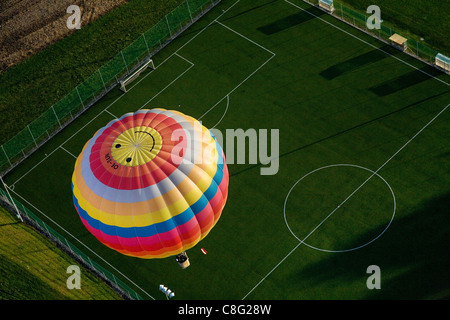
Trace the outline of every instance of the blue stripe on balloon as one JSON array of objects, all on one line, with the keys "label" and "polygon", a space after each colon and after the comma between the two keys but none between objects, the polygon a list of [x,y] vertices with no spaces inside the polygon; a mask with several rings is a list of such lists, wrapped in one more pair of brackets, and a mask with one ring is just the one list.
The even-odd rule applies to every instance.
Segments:
[{"label": "blue stripe on balloon", "polygon": [[[218,191],[218,186],[223,178],[223,170],[217,170],[209,187],[198,200],[183,212],[165,221],[142,227],[121,227],[105,224],[100,221],[93,218],[79,205],[78,201],[73,192],[73,200],[74,204],[78,210],[79,215],[92,227],[103,232],[104,233],[111,236],[118,236],[123,238],[146,237],[152,236],[158,233],[163,233],[171,230],[191,220],[194,215],[202,211],[208,204]],[[72,192],[74,187],[72,182]]]}]

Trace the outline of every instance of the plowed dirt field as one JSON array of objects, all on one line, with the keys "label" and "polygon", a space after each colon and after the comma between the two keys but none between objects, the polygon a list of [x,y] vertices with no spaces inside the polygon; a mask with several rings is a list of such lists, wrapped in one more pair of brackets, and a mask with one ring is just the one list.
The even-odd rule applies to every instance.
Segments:
[{"label": "plowed dirt field", "polygon": [[0,72],[18,63],[37,52],[63,38],[75,30],[67,28],[67,20],[72,14],[66,12],[69,5],[79,5],[81,13],[81,27],[85,26],[114,8],[126,2],[126,0],[16,0],[4,0],[0,2]]}]

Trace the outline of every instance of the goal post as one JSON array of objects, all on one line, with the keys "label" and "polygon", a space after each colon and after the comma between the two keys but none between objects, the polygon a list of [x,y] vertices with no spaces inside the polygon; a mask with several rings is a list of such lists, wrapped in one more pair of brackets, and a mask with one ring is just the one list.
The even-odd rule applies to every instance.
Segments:
[{"label": "goal post", "polygon": [[138,78],[141,73],[147,68],[151,68],[153,70],[156,68],[152,59],[150,59],[147,61],[135,71],[129,75],[125,78],[119,81],[120,85],[120,89],[124,92],[127,92],[127,86],[133,81],[137,78]]}]

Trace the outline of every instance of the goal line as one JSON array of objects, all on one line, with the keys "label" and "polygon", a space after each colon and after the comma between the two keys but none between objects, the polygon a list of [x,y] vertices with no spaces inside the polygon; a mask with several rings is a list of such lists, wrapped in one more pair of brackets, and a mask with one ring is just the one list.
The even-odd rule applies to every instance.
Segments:
[{"label": "goal line", "polygon": [[119,81],[121,90],[126,93],[127,91],[127,85],[129,84],[137,78],[138,78],[141,73],[147,68],[149,67],[153,70],[156,68],[152,59],[149,59],[148,61],[144,63],[144,64],[131,74],[124,79]]}]

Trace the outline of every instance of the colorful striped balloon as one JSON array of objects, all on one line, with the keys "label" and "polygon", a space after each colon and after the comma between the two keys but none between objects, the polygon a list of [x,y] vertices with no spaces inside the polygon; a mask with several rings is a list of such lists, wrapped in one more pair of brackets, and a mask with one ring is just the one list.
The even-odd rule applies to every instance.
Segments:
[{"label": "colorful striped balloon", "polygon": [[100,241],[109,247],[123,254],[143,258],[162,258],[178,254],[192,247],[207,235],[220,217],[227,198],[229,177],[223,151],[210,131],[193,118],[176,111],[153,109],[128,113],[99,130],[86,144],[76,161],[72,182],[73,199],[75,207],[85,227]]}]

